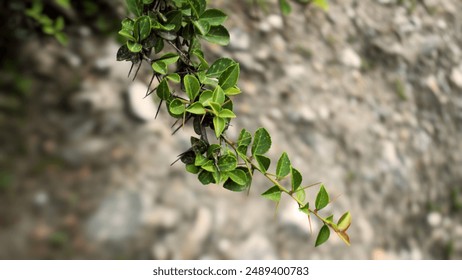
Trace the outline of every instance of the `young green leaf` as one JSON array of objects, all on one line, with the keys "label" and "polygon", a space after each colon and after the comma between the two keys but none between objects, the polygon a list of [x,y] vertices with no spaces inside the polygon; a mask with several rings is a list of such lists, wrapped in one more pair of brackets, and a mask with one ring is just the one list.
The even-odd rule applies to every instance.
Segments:
[{"label": "young green leaf", "polygon": [[276,170],[276,174],[277,180],[280,180],[287,176],[290,172],[291,168],[291,164],[288,156],[287,153],[284,152],[278,161]]},{"label": "young green leaf", "polygon": [[175,83],[180,83],[181,81],[181,77],[178,75],[180,74],[174,73],[170,74],[167,77],[169,80]]},{"label": "young green leaf", "polygon": [[229,172],[236,169],[237,165],[237,161],[236,157],[232,154],[228,154],[221,157],[218,161],[218,167],[221,172]]},{"label": "young green leaf", "polygon": [[210,106],[210,102],[212,101],[213,92],[209,90],[206,90],[202,92],[200,96],[199,101],[204,107],[206,107]]},{"label": "young green leaf", "polygon": [[315,202],[315,206],[317,210],[320,210],[327,206],[329,202],[329,196],[324,186],[325,185],[321,185],[320,189],[317,195]]},{"label": "young green leaf", "polygon": [[138,43],[131,41],[127,41],[127,46],[130,51],[134,53],[139,53],[142,49],[142,45]]},{"label": "young green leaf", "polygon": [[259,166],[262,173],[266,173],[270,166],[271,162],[271,161],[268,157],[261,155],[254,155],[255,159],[257,162]]},{"label": "young green leaf", "polygon": [[152,63],[152,68],[155,72],[160,74],[162,75],[166,75],[168,71],[167,66],[164,62],[160,61],[156,61]]},{"label": "young green leaf", "polygon": [[206,40],[212,43],[224,46],[228,45],[230,40],[230,36],[228,31],[227,30],[224,26],[220,25],[221,26],[212,26],[206,36],[201,36]]},{"label": "young green leaf", "polygon": [[262,194],[263,197],[273,201],[279,202],[281,198],[281,190],[276,186],[274,186],[272,187],[263,193]]},{"label": "young green leaf", "polygon": [[174,53],[167,53],[161,57],[157,60],[155,61],[166,63],[164,64],[168,65],[172,64],[178,61],[179,57],[180,56]]},{"label": "young green leaf", "polygon": [[220,75],[218,84],[220,85],[223,90],[226,90],[235,86],[238,80],[240,71],[239,64],[235,64],[229,67]]},{"label": "young green leaf", "polygon": [[226,125],[226,123],[225,119],[221,118],[217,116],[216,115],[213,119],[213,122],[215,134],[218,140],[218,137],[219,139],[221,135],[225,129]]},{"label": "young green leaf", "polygon": [[347,212],[343,214],[342,217],[338,220],[337,227],[339,231],[347,231],[351,224],[351,220],[352,220],[350,212]]},{"label": "young green leaf", "polygon": [[202,14],[200,18],[202,21],[206,21],[212,26],[218,26],[224,23],[224,22],[227,18],[227,15],[223,12],[221,10],[215,9],[208,9]]},{"label": "young green leaf", "polygon": [[259,128],[255,133],[254,137],[254,141],[252,145],[252,149],[251,150],[253,155],[262,155],[266,153],[270,148],[272,143],[271,138],[268,132],[265,128]]},{"label": "young green leaf", "polygon": [[215,102],[209,102],[209,106],[212,108],[213,114],[216,114],[214,115],[218,116],[219,112],[222,110],[221,105]]},{"label": "young green leaf", "polygon": [[328,240],[330,236],[330,230],[328,226],[327,225],[323,225],[323,226],[320,230],[317,237],[315,244],[316,247],[322,244]]},{"label": "young green leaf", "polygon": [[202,115],[206,113],[206,112],[202,104],[198,102],[196,102],[187,107],[186,111],[197,115]]},{"label": "young green leaf", "polygon": [[195,99],[199,93],[200,89],[200,85],[198,80],[197,79],[194,75],[189,74],[184,77],[184,82],[185,90],[188,96],[191,101],[195,100]]},{"label": "young green leaf", "polygon": [[226,109],[222,109],[219,113],[218,116],[222,118],[236,118],[236,115],[230,110]]},{"label": "young green leaf", "polygon": [[313,0],[313,4],[316,6],[317,6],[325,11],[327,11],[329,9],[329,5],[327,0]]},{"label": "young green leaf", "polygon": [[215,102],[221,105],[222,104],[225,102],[225,94],[223,90],[220,86],[217,86],[213,92],[213,97],[212,95],[213,102]]},{"label": "young green leaf", "polygon": [[238,146],[246,146],[250,145],[250,144],[252,140],[252,136],[250,132],[245,129],[242,129],[241,131],[237,142]]},{"label": "young green leaf", "polygon": [[174,99],[169,105],[169,110],[172,114],[176,115],[180,115],[184,113],[185,111],[185,106],[181,100],[179,99]]},{"label": "young green leaf", "polygon": [[195,160],[194,165],[199,166],[203,166],[206,162],[207,164],[208,159],[204,156],[201,154],[196,154],[196,156]]},{"label": "young green leaf", "polygon": [[303,206],[301,206],[299,207],[299,211],[300,211],[308,215],[310,215],[309,208],[309,203],[307,203]]},{"label": "young green leaf", "polygon": [[236,63],[235,61],[229,58],[219,58],[221,59],[217,59],[210,67],[206,73],[208,77],[213,78],[217,78],[228,68]]},{"label": "young green leaf", "polygon": [[241,90],[236,86],[232,87],[231,87],[225,90],[225,94],[228,96],[232,96],[237,95],[241,93]]}]

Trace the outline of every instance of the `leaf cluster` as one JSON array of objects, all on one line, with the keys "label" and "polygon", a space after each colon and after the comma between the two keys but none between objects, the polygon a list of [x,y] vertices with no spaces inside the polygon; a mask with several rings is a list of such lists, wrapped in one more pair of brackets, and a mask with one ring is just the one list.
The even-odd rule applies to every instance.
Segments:
[{"label": "leaf cluster", "polygon": [[[273,184],[262,196],[279,204],[282,194],[286,194],[298,204],[300,211],[306,215],[310,221],[312,215],[322,221],[323,225],[316,241],[316,247],[328,239],[332,229],[349,245],[349,238],[346,232],[351,222],[350,213],[345,213],[335,224],[332,216],[324,218],[318,213],[331,202],[325,187],[321,185],[313,210],[307,200],[306,189],[311,186],[302,185],[302,174],[293,166],[287,153],[283,153],[277,162],[274,174],[270,173],[271,160],[268,154],[272,144],[271,136],[265,128],[258,128],[253,135],[245,129],[241,130],[237,141],[233,142],[226,137],[226,131],[232,120],[237,117],[234,112],[233,98],[242,92],[237,85],[240,73],[239,64],[230,58],[220,57],[211,64],[206,60],[201,45],[201,39],[221,45],[229,44],[229,34],[223,24],[228,16],[222,11],[217,9],[208,9],[206,0],[126,0],[128,9],[135,17],[123,19],[119,33],[127,42],[118,50],[117,57],[118,61],[130,61],[132,65],[129,75],[134,66],[138,67],[134,77],[143,63],[148,64],[153,73],[146,95],[155,94],[161,101],[159,107],[164,103],[169,115],[176,119],[174,133],[191,120],[195,135],[190,137],[190,148],[179,155],[177,161],[184,163],[187,171],[196,175],[202,184],[222,184],[225,189],[236,192],[249,191],[255,173],[261,173]],[[151,90],[151,86],[154,79],[158,80],[158,86]],[[215,136],[210,141],[208,134]],[[288,187],[282,185],[289,180]]]}]

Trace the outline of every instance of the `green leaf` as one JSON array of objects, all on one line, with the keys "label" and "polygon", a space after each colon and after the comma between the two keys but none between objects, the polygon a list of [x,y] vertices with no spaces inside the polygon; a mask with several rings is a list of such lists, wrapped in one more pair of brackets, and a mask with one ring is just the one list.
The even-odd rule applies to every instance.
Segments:
[{"label": "green leaf", "polygon": [[212,26],[206,36],[201,36],[206,40],[212,43],[224,46],[228,45],[230,40],[230,36],[228,31],[227,30],[224,26],[220,25],[221,26]]},{"label": "green leaf", "polygon": [[278,161],[276,170],[276,174],[277,180],[280,180],[287,176],[290,173],[291,169],[291,164],[288,156],[286,152],[284,152]]},{"label": "green leaf", "polygon": [[143,5],[142,0],[126,0],[126,3],[129,10],[131,12],[136,16],[138,17],[141,16],[143,9]]},{"label": "green leaf", "polygon": [[167,77],[169,80],[175,83],[180,83],[181,81],[181,77],[176,73],[171,73],[173,74],[169,74]]},{"label": "green leaf", "polygon": [[304,189],[298,189],[295,193],[296,196],[299,201],[304,202],[306,197],[306,193]]},{"label": "green leaf", "polygon": [[255,133],[254,137],[254,141],[251,150],[253,155],[262,155],[266,153],[270,149],[272,142],[271,143],[271,138],[269,134],[265,128],[259,128]]},{"label": "green leaf", "polygon": [[224,119],[217,116],[213,118],[214,129],[217,139],[220,138],[220,137],[224,130],[226,126],[226,122]]},{"label": "green leaf", "polygon": [[252,136],[250,132],[245,129],[242,129],[241,131],[237,142],[238,146],[246,146],[250,145],[250,144],[252,140]]},{"label": "green leaf", "polygon": [[227,109],[223,109],[219,112],[218,116],[222,118],[236,118],[236,116],[231,110]]},{"label": "green leaf", "polygon": [[302,182],[302,176],[300,172],[296,169],[292,167],[291,170],[291,179],[292,191],[296,191],[300,186]]},{"label": "green leaf", "polygon": [[217,103],[221,105],[222,104],[225,102],[225,94],[223,90],[220,86],[217,86],[213,92],[212,100]]},{"label": "green leaf", "polygon": [[209,90],[205,90],[207,91],[203,91],[200,96],[199,101],[204,107],[209,106],[210,106],[210,101],[212,101],[213,92]]},{"label": "green leaf", "polygon": [[133,37],[133,33],[128,30],[124,29],[123,29],[118,32],[119,36],[120,35],[126,39],[130,40],[131,41],[135,41],[137,40]]},{"label": "green leaf", "polygon": [[227,15],[223,12],[221,10],[215,9],[208,9],[202,14],[200,18],[202,21],[206,21],[208,22],[210,26],[218,26],[224,23],[224,22],[227,18]]},{"label": "green leaf", "polygon": [[225,70],[231,66],[236,64],[237,63],[233,60],[229,58],[222,58],[218,59],[211,65],[206,74],[207,74],[208,77],[214,78],[218,78]]},{"label": "green leaf", "polygon": [[134,53],[137,53],[141,51],[142,49],[142,45],[138,43],[130,41],[127,41],[127,46],[130,51]]},{"label": "green leaf", "polygon": [[248,179],[245,171],[240,169],[236,169],[228,173],[230,179],[239,185],[246,185],[248,181]]},{"label": "green leaf", "polygon": [[182,19],[182,15],[181,11],[178,11],[172,10],[165,15],[167,19],[167,24],[173,25],[174,27],[171,31],[178,32],[181,27]]},{"label": "green leaf", "polygon": [[281,190],[277,187],[279,186],[273,186],[273,187],[269,189],[263,193],[262,194],[263,197],[270,200],[274,201],[279,202],[281,198]]},{"label": "green leaf", "polygon": [[266,172],[269,168],[270,167],[271,161],[268,157],[261,155],[254,155],[255,159],[257,162],[259,166],[262,173],[266,173]]},{"label": "green leaf", "polygon": [[345,212],[339,220],[338,219],[337,227],[339,231],[345,231],[349,228],[351,224],[351,220],[352,220],[350,212]]},{"label": "green leaf", "polygon": [[143,4],[147,5],[152,3],[154,0],[143,0]]},{"label": "green leaf", "polygon": [[231,87],[225,90],[225,94],[228,96],[232,96],[237,95],[241,93],[241,90],[236,86],[232,87]]},{"label": "green leaf", "polygon": [[199,166],[201,166],[205,164],[208,160],[206,157],[201,154],[196,154],[195,162],[194,165]]},{"label": "green leaf", "polygon": [[211,183],[215,183],[215,180],[213,174],[207,171],[203,170],[199,173],[198,177],[199,181],[204,185],[207,185]]},{"label": "green leaf", "polygon": [[218,116],[219,112],[222,110],[221,105],[215,102],[209,102],[210,107],[211,107],[214,114]]},{"label": "green leaf", "polygon": [[279,5],[281,12],[285,15],[286,15],[290,14],[292,9],[291,8],[290,4],[286,1],[288,0],[279,0]]},{"label": "green leaf", "polygon": [[317,237],[315,244],[316,247],[322,244],[328,240],[330,236],[330,230],[328,226],[326,225],[324,225],[320,230]]},{"label": "green leaf", "polygon": [[185,106],[181,100],[179,99],[174,99],[169,105],[169,110],[172,114],[176,115],[180,115],[184,113],[185,111]]},{"label": "green leaf", "polygon": [[178,61],[179,57],[180,56],[174,53],[167,53],[161,57],[155,61],[158,62],[162,62],[168,65],[172,64]]},{"label": "green leaf", "polygon": [[193,21],[193,25],[194,25],[197,31],[199,31],[200,35],[204,35],[205,36],[209,32],[211,27],[209,23],[206,21],[200,20],[196,20],[198,21]]},{"label": "green leaf", "polygon": [[325,185],[321,185],[320,189],[317,195],[315,202],[315,206],[317,210],[320,210],[327,206],[329,202],[329,196],[324,186]]},{"label": "green leaf", "polygon": [[[204,70],[208,68],[209,66],[207,61],[205,60],[204,55],[202,51],[198,49],[195,49],[192,53],[199,61],[200,63],[198,69],[200,70]],[[199,72],[198,75],[200,74],[199,78],[200,78],[201,83],[203,83],[207,82],[208,79],[207,78],[203,72]]]},{"label": "green leaf", "polygon": [[188,107],[187,107],[186,111],[192,113],[196,115],[202,115],[206,113],[205,109],[204,108],[201,103],[197,102],[194,103]]},{"label": "green leaf", "polygon": [[186,166],[186,171],[188,171],[190,173],[194,174],[198,174],[200,170],[200,168],[199,168],[193,164],[189,164],[187,165]]},{"label": "green leaf", "polygon": [[145,39],[150,35],[151,29],[151,21],[149,17],[147,16],[142,16],[137,19],[135,23],[135,30],[140,34],[136,34],[136,37],[137,35],[140,41],[141,41]]},{"label": "green leaf", "polygon": [[229,155],[225,155],[219,158],[218,163],[218,167],[221,172],[228,172],[236,169],[237,165],[237,161],[236,157],[232,154],[227,154]]},{"label": "green leaf", "polygon": [[168,69],[166,64],[164,62],[160,61],[156,61],[152,63],[152,68],[155,72],[160,74],[162,75],[166,75],[168,73]]},{"label": "green leaf", "polygon": [[239,64],[234,64],[226,69],[220,76],[219,79],[219,84],[223,90],[226,90],[235,86],[238,80],[240,71]]},{"label": "green leaf", "polygon": [[327,11],[329,9],[329,5],[327,0],[313,0],[313,4],[316,6],[317,6],[325,11]]},{"label": "green leaf", "polygon": [[192,14],[194,16],[197,18],[199,18],[205,10],[206,6],[206,0],[187,0],[187,1],[191,8]]},{"label": "green leaf", "polygon": [[169,100],[171,96],[171,94],[169,86],[166,80],[164,78],[160,83],[158,87],[157,88],[157,96],[162,100]]},{"label": "green leaf", "polygon": [[190,74],[189,74],[184,77],[184,84],[186,92],[188,96],[191,101],[195,100],[200,90],[200,86],[199,82],[195,76]]},{"label": "green leaf", "polygon": [[205,170],[212,173],[216,171],[217,171],[216,167],[214,163],[214,161],[210,160],[209,160],[205,162],[201,167]]}]

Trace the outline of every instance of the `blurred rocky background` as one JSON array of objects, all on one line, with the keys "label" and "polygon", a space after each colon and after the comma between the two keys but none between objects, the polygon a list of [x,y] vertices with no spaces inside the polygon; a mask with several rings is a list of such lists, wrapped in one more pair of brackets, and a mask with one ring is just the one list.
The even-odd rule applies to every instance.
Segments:
[{"label": "blurred rocky background", "polygon": [[[115,55],[119,46],[116,36],[120,20],[126,13],[122,1],[71,1],[72,7],[65,7],[65,1],[44,1],[46,13],[52,18],[63,16],[68,43],[64,47],[52,36],[45,36],[32,18],[24,16],[24,10],[32,5],[32,1],[3,1],[1,5],[0,87],[0,259],[394,259],[462,259],[462,16],[462,0],[330,0],[329,12],[295,5],[292,15],[282,18],[273,0],[264,8],[247,1],[208,1],[228,12],[231,44],[224,48],[207,44],[209,59],[227,55],[239,61],[242,69],[240,86],[244,94],[235,99],[237,118],[227,134],[234,139],[243,127],[252,131],[261,126],[267,127],[273,137],[272,160],[286,150],[307,183],[324,182],[336,202],[327,209],[338,216],[349,209],[353,216],[351,231],[352,247],[346,247],[334,234],[326,245],[314,249],[315,234],[311,234],[307,220],[290,201],[283,201],[276,216],[274,204],[258,196],[270,185],[262,178],[256,177],[250,193],[232,193],[218,186],[203,186],[179,164],[170,165],[187,146],[192,129],[188,128],[171,137],[171,119],[164,110],[154,119],[158,101],[143,97],[149,80],[149,69],[143,68],[135,82],[127,78],[130,63],[116,62]],[[320,229],[315,222],[312,230]]]}]

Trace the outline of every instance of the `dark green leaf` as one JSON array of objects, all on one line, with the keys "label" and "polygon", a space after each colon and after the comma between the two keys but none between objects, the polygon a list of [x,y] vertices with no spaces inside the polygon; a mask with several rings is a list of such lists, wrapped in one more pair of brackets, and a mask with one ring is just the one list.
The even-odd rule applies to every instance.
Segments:
[{"label": "dark green leaf", "polygon": [[157,89],[157,96],[162,100],[169,100],[171,96],[171,94],[169,86],[166,80],[164,78],[160,83]]},{"label": "dark green leaf", "polygon": [[296,191],[300,186],[302,182],[302,176],[300,172],[296,169],[292,167],[291,170],[291,177],[292,191]]},{"label": "dark green leaf", "polygon": [[239,136],[238,141],[238,146],[246,146],[250,145],[250,144],[252,140],[252,136],[250,132],[245,129],[242,129]]},{"label": "dark green leaf", "polygon": [[261,171],[264,173],[269,169],[271,162],[271,161],[268,157],[261,155],[255,155],[255,159],[257,162],[259,166]]},{"label": "dark green leaf", "polygon": [[241,185],[246,185],[248,181],[248,179],[245,171],[240,169],[236,169],[228,173],[230,179],[234,181],[236,184]]},{"label": "dark green leaf", "polygon": [[320,230],[317,237],[315,244],[316,247],[322,244],[328,240],[330,236],[330,230],[328,226],[327,225],[323,225],[323,226]]},{"label": "dark green leaf", "polygon": [[279,202],[281,198],[281,191],[277,186],[273,186],[273,187],[269,189],[263,193],[262,194],[263,197],[273,201]]},{"label": "dark green leaf", "polygon": [[215,9],[208,9],[202,14],[200,19],[204,21],[206,21],[212,26],[218,26],[224,23],[224,22],[227,18],[227,15],[223,12],[221,10]]},{"label": "dark green leaf", "polygon": [[221,172],[228,172],[236,169],[237,165],[237,161],[236,157],[232,154],[228,154],[221,157],[218,161],[218,167]]},{"label": "dark green leaf", "polygon": [[211,183],[215,183],[215,180],[213,174],[207,171],[203,170],[199,173],[198,177],[199,181],[204,185],[207,185]]},{"label": "dark green leaf", "polygon": [[213,118],[214,129],[216,137],[219,138],[223,132],[226,126],[226,122],[225,119],[221,118],[217,116]]},{"label": "dark green leaf", "polygon": [[226,69],[220,76],[219,79],[219,84],[223,90],[226,90],[235,86],[239,78],[240,68],[239,69],[239,64],[234,64]]},{"label": "dark green leaf", "polygon": [[291,164],[288,156],[287,153],[284,152],[279,159],[277,164],[276,173],[277,180],[280,180],[287,176],[290,172],[291,168]]},{"label": "dark green leaf", "polygon": [[202,37],[206,40],[212,43],[224,46],[228,45],[230,40],[230,36],[227,30],[224,26],[220,25],[221,26],[212,26],[209,31],[207,35],[203,36]]},{"label": "dark green leaf", "polygon": [[193,21],[193,25],[194,25],[197,31],[199,31],[200,35],[207,35],[207,34],[210,30],[211,26],[210,25],[207,21],[199,20],[195,21]]},{"label": "dark green leaf", "polygon": [[266,153],[270,149],[272,142],[271,143],[271,138],[269,134],[265,128],[259,128],[255,133],[254,137],[254,141],[252,147],[252,154],[255,155],[262,155]]},{"label": "dark green leaf", "polygon": [[151,22],[149,17],[147,16],[142,16],[137,19],[135,23],[135,30],[137,30],[139,32],[138,37],[140,41],[141,41],[145,39],[150,35],[151,29]]},{"label": "dark green leaf", "polygon": [[199,168],[193,164],[190,164],[186,165],[186,170],[190,173],[194,174],[198,174],[200,170],[200,168]]},{"label": "dark green leaf", "polygon": [[123,44],[119,49],[117,53],[117,61],[127,61],[132,60],[137,57],[137,55],[131,52],[128,48],[126,44]]},{"label": "dark green leaf", "polygon": [[200,89],[200,85],[198,80],[197,79],[194,75],[189,74],[184,77],[184,84],[186,92],[188,96],[191,101],[195,100],[195,99],[199,93]]},{"label": "dark green leaf", "polygon": [[181,27],[182,19],[182,15],[181,11],[176,11],[174,10],[169,12],[165,15],[167,18],[167,24],[170,24],[174,26],[174,29],[171,31],[178,32]]},{"label": "dark green leaf", "polygon": [[187,0],[191,8],[192,14],[195,18],[199,18],[205,10],[206,6],[206,0]]},{"label": "dark green leaf", "polygon": [[211,65],[206,74],[210,77],[213,78],[218,78],[225,70],[231,66],[236,64],[237,63],[233,60],[228,58],[221,58],[219,59],[218,59]]},{"label": "dark green leaf", "polygon": [[320,189],[317,195],[315,203],[315,206],[317,210],[320,210],[327,206],[329,202],[329,196],[324,186],[325,185],[321,185]]},{"label": "dark green leaf", "polygon": [[143,5],[142,0],[126,0],[127,6],[130,12],[131,12],[136,16],[138,17],[141,16],[143,9]]},{"label": "dark green leaf", "polygon": [[179,99],[174,99],[169,105],[169,110],[172,114],[176,115],[180,115],[184,113],[185,111],[185,106],[181,100]]}]

